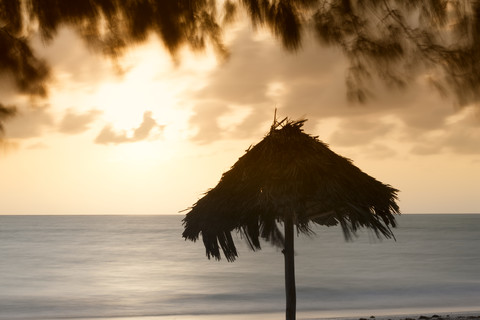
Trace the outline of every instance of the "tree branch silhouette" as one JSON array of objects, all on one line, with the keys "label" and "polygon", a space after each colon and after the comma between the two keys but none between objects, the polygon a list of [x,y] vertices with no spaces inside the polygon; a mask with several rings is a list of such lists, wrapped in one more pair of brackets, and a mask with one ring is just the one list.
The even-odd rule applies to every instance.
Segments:
[{"label": "tree branch silhouette", "polygon": [[3,121],[15,115],[17,110],[15,106],[4,106],[4,105],[0,103],[0,133],[2,133],[4,132]]},{"label": "tree branch silhouette", "polygon": [[213,47],[221,58],[228,57],[228,49],[224,45],[222,37],[240,9],[245,12],[254,28],[265,28],[280,41],[287,52],[301,50],[305,32],[313,32],[322,46],[340,48],[350,63],[346,79],[349,99],[364,102],[369,98],[372,80],[376,79],[390,87],[405,87],[417,77],[428,75],[433,85],[443,92],[451,95],[460,106],[477,103],[480,99],[480,2],[471,0],[282,0],[179,0],[175,1],[121,0],[95,0],[73,1],[51,0],[0,0],[0,73],[11,75],[19,92],[25,94],[46,96],[48,92],[49,67],[32,49],[31,37],[37,31],[46,44],[56,36],[61,27],[73,28],[92,49],[111,57],[118,57],[127,49],[146,40],[151,35],[157,36],[174,58],[180,48],[187,47],[195,51],[202,50],[208,45]]}]

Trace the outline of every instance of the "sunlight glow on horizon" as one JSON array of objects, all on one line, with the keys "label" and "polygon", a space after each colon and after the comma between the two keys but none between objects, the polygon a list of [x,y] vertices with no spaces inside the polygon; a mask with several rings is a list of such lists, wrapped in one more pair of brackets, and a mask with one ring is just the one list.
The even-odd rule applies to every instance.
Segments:
[{"label": "sunlight glow on horizon", "polygon": [[[155,38],[129,51],[116,62],[122,73],[106,57],[92,54],[72,31],[65,30],[43,51],[53,66],[54,80],[48,100],[33,100],[21,95],[10,96],[8,102],[19,106],[26,118],[17,118],[19,130],[31,124],[29,135],[9,139],[7,122],[7,140],[1,147],[11,150],[0,154],[0,192],[3,196],[0,214],[177,214],[197,201],[205,191],[215,186],[223,173],[231,167],[250,145],[258,143],[268,131],[274,108],[278,107],[278,118],[297,116],[309,117],[305,130],[328,144],[334,152],[352,159],[359,168],[382,181],[400,189],[401,212],[416,213],[472,212],[479,210],[476,192],[480,186],[480,158],[472,151],[476,136],[469,136],[479,118],[472,108],[454,111],[441,104],[441,98],[428,96],[425,101],[433,105],[440,104],[435,113],[418,111],[415,94],[380,94],[381,103],[392,101],[393,106],[344,109],[343,87],[339,89],[339,81],[331,81],[331,75],[308,74],[297,83],[287,77],[296,70],[310,71],[310,56],[299,53],[296,59],[306,59],[301,65],[283,66],[291,61],[283,53],[274,58],[268,50],[256,57],[235,55],[225,62],[218,59],[209,47],[204,53],[191,53],[186,49],[179,52],[178,61],[174,61]],[[278,45],[265,33],[259,32],[250,38],[255,45],[265,42],[270,48]],[[157,123],[137,140],[133,137],[145,121],[145,112],[151,112],[149,121]],[[301,93],[316,84],[324,92],[316,98],[291,94],[296,90]],[[265,76],[260,69],[265,56],[272,60],[272,66],[281,70]],[[60,127],[68,114],[78,131],[62,131]],[[226,38],[233,46],[243,26],[240,22]],[[105,128],[115,138],[100,144],[96,139]],[[35,127],[26,120],[33,109],[42,123]],[[414,119],[419,128],[406,124],[416,111],[421,115]],[[441,126],[427,123],[436,116],[443,122]],[[228,82],[239,73],[244,83]],[[327,69],[335,76],[341,65]],[[304,108],[299,104],[311,100],[313,104]],[[204,132],[207,140],[194,139]],[[322,108],[329,104],[337,113]]]}]

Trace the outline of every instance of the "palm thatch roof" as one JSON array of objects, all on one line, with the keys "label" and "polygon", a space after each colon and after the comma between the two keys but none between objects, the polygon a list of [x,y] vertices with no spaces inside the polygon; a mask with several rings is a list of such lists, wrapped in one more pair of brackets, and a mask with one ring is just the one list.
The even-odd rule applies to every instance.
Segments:
[{"label": "palm thatch roof", "polygon": [[260,249],[259,237],[283,248],[284,238],[277,224],[284,222],[286,217],[293,220],[299,232],[310,233],[310,223],[331,226],[341,224],[346,239],[350,239],[359,227],[366,227],[372,229],[378,237],[394,237],[389,226],[396,227],[394,214],[399,213],[399,208],[395,201],[398,190],[371,177],[352,164],[351,160],[338,155],[329,149],[327,145],[318,139],[303,132],[302,127],[306,120],[294,121],[286,119],[279,122],[275,121],[270,131],[261,142],[251,148],[224,174],[216,187],[210,190],[192,206],[183,221],[184,227],[183,238],[195,241],[202,235],[208,258],[213,257],[220,260],[220,248],[228,261],[234,261],[237,256],[237,251],[231,233],[235,230],[241,233],[252,250]]}]

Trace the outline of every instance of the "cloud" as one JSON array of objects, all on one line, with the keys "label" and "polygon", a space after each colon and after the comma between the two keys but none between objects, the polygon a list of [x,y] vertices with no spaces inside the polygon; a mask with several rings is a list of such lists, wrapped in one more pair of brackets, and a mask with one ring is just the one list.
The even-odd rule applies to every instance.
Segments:
[{"label": "cloud", "polygon": [[52,88],[57,87],[61,88],[65,86],[72,87],[76,87],[81,89],[92,88],[106,79],[115,79],[116,76],[121,76],[113,61],[100,54],[94,54],[82,39],[70,28],[59,28],[57,35],[46,45],[39,34],[32,38],[32,42],[35,49],[48,63],[51,66],[53,79],[49,84]]},{"label": "cloud", "polygon": [[372,114],[383,108],[376,106],[355,109],[349,106],[346,97],[345,77],[346,61],[334,50],[325,50],[307,42],[305,47],[296,54],[288,54],[273,40],[258,40],[248,29],[240,31],[232,46],[232,55],[226,63],[212,72],[205,87],[194,96],[197,103],[194,108],[195,114],[190,123],[199,130],[194,140],[205,142],[211,142],[225,136],[222,131],[215,123],[232,107],[252,109],[251,116],[245,119],[245,126],[239,124],[237,134],[245,136],[249,133],[256,133],[258,128],[271,121],[275,107],[279,109],[279,117],[287,116],[294,118],[307,117],[311,120],[308,124],[320,118],[337,117],[349,114]]},{"label": "cloud", "polygon": [[129,143],[136,142],[148,139],[151,135],[152,131],[156,128],[162,131],[164,127],[163,125],[159,125],[153,117],[151,111],[146,111],[143,116],[143,120],[141,124],[137,128],[133,129],[133,135],[129,137],[128,131],[124,130],[116,133],[111,125],[106,125],[95,139],[95,143],[100,144],[114,144]]},{"label": "cloud", "polygon": [[341,121],[337,130],[332,135],[330,138],[331,143],[342,146],[352,146],[369,144],[379,138],[384,138],[387,134],[393,130],[393,128],[391,124],[381,121],[378,119],[366,119],[365,117],[361,118],[355,117],[356,118],[346,119]]},{"label": "cloud", "polygon": [[367,154],[369,158],[376,159],[382,159],[390,157],[397,155],[397,152],[392,148],[382,144],[375,143],[368,145],[368,149],[366,153]]},{"label": "cloud", "polygon": [[3,134],[4,131],[3,122],[9,118],[13,117],[16,114],[17,110],[16,106],[11,106],[13,105],[4,106],[0,101],[0,134]]},{"label": "cloud", "polygon": [[127,132],[125,131],[120,132],[122,133],[116,133],[111,125],[106,125],[101,131],[95,140],[95,143],[100,144],[118,144],[122,143],[129,142],[129,138],[127,136]]},{"label": "cloud", "polygon": [[50,107],[46,104],[45,106],[23,107],[18,107],[16,116],[5,123],[5,135],[7,139],[26,139],[42,136],[46,130],[54,127],[54,119],[50,112]]},{"label": "cloud", "polygon": [[31,150],[42,149],[47,149],[49,148],[48,145],[42,142],[39,142],[32,144],[27,147],[27,149]]},{"label": "cloud", "polygon": [[[266,132],[273,115],[273,110],[277,106],[279,117],[308,118],[306,131],[315,134],[316,125],[335,120],[336,126],[320,139],[334,145],[358,149],[365,153],[371,152],[384,157],[396,155],[399,145],[417,154],[450,152],[465,153],[476,153],[480,144],[479,129],[465,124],[451,125],[447,122],[460,111],[454,107],[453,101],[443,97],[430,87],[427,77],[410,80],[413,85],[405,90],[386,89],[383,85],[374,82],[369,86],[373,97],[366,105],[353,104],[348,101],[345,77],[348,70],[348,63],[338,49],[321,47],[312,39],[307,38],[302,49],[295,54],[287,53],[272,39],[259,39],[247,28],[238,32],[231,45],[232,54],[229,60],[209,74],[204,87],[193,96],[195,104],[190,124],[197,132],[191,139],[198,143],[208,143],[223,139],[241,139],[259,137],[258,132]],[[247,109],[251,112],[232,128],[220,125],[223,117],[242,109]],[[434,136],[441,137],[436,142]]]},{"label": "cloud", "polygon": [[152,129],[156,128],[156,127],[160,128],[163,126],[158,125],[158,124],[152,117],[152,112],[150,111],[145,111],[143,117],[143,121],[139,127],[134,130],[134,132],[133,136],[130,141],[134,142],[144,140],[148,138]]},{"label": "cloud", "polygon": [[55,121],[52,110],[48,104],[44,106],[38,106],[18,107],[15,115],[5,123],[5,128],[6,138],[13,139],[29,139],[43,136],[47,132],[58,132],[70,135],[80,134],[86,131],[90,128],[90,124],[94,122],[102,112],[98,110],[93,109],[83,113],[77,113],[71,108],[67,110],[60,121]]},{"label": "cloud", "polygon": [[82,133],[86,131],[90,128],[90,124],[95,121],[102,112],[98,110],[93,109],[85,113],[81,114],[75,113],[72,109],[68,109],[65,114],[63,118],[60,122],[58,128],[59,132],[72,135]]},{"label": "cloud", "polygon": [[474,107],[460,109],[452,116],[446,118],[442,130],[432,130],[424,132],[417,136],[411,152],[417,155],[429,155],[444,152],[449,152],[457,154],[476,154],[480,155],[480,119]]},{"label": "cloud", "polygon": [[196,112],[190,119],[190,123],[199,130],[193,138],[193,140],[200,142],[208,142],[220,139],[221,130],[216,119],[228,111],[223,102],[212,101],[203,101],[197,104],[195,108]]}]

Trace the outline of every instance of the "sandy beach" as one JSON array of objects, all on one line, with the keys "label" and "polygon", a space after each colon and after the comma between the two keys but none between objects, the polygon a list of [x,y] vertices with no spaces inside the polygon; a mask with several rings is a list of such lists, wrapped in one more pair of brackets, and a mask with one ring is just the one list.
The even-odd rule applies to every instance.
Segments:
[{"label": "sandy beach", "polygon": [[[475,313],[471,312],[453,313],[427,314],[409,315],[389,315],[361,317],[316,317],[314,312],[300,313],[297,316],[297,320],[480,320],[480,311]],[[148,319],[142,318],[142,320],[221,320],[219,319],[228,320],[242,320],[246,319],[251,320],[275,320],[284,319],[285,315],[282,313],[269,313],[267,314],[248,314],[226,315],[194,315],[188,316],[184,315],[180,316],[154,317]]]},{"label": "sandy beach", "polygon": [[[297,320],[480,320],[480,311],[473,312],[469,311],[465,312],[435,313],[428,313],[410,314],[406,313],[400,314],[384,315],[357,316],[359,317],[349,316],[342,317],[332,316],[329,317],[324,315],[318,317],[323,312],[297,312]],[[153,317],[146,319],[142,317],[142,320],[218,320],[222,319],[227,320],[242,320],[246,319],[251,320],[280,320],[285,318],[284,313],[265,313],[261,314],[256,314],[202,315],[189,315],[158,317]],[[133,320],[141,320],[139,319],[130,319]],[[345,312],[347,315],[348,311]]]},{"label": "sandy beach", "polygon": [[428,314],[414,315],[402,316],[398,315],[388,316],[377,316],[379,317],[372,316],[365,318],[361,317],[356,320],[416,320],[471,320],[480,319],[480,312],[473,313],[467,312],[469,313],[463,313],[441,314],[443,313],[437,314],[431,314],[433,315]]},{"label": "sandy beach", "polygon": [[[473,311],[444,313],[429,313],[409,314],[405,313],[401,314],[383,315],[377,316],[373,315],[365,317],[361,316],[356,317],[352,316],[339,317],[337,316],[319,316],[322,312],[312,312],[301,312],[297,313],[297,320],[480,320],[480,311],[472,312]],[[280,320],[285,318],[285,313],[245,313],[243,314],[237,314],[183,315],[157,316],[135,317],[108,318],[88,319],[91,320],[176,320],[256,320]]]}]

